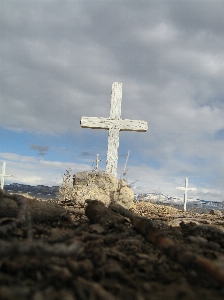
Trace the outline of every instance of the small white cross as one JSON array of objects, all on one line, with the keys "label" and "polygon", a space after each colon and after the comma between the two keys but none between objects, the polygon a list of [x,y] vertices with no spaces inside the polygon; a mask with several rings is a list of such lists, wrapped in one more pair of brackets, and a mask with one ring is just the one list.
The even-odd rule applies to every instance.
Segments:
[{"label": "small white cross", "polygon": [[187,191],[195,191],[198,189],[194,188],[188,188],[188,179],[186,176],[185,181],[185,187],[176,187],[177,190],[184,190],[184,211],[186,211],[187,197]]},{"label": "small white cross", "polygon": [[121,119],[121,112],[122,90],[122,83],[114,82],[112,86],[111,99],[110,114],[110,118],[96,117],[82,117],[80,123],[82,128],[103,129],[109,130],[108,139],[108,145],[106,167],[106,172],[113,174],[116,178],[117,172],[118,155],[119,139],[119,131],[135,131],[144,132],[148,130],[147,121],[125,119]]},{"label": "small white cross", "polygon": [[1,189],[5,188],[4,187],[4,177],[12,177],[12,175],[7,175],[5,172],[6,167],[6,163],[4,162],[3,162],[2,169],[2,174],[0,174],[1,178]]},{"label": "small white cross", "polygon": [[100,159],[99,158],[99,154],[97,154],[96,157],[96,164],[95,171],[98,172],[99,165]]}]

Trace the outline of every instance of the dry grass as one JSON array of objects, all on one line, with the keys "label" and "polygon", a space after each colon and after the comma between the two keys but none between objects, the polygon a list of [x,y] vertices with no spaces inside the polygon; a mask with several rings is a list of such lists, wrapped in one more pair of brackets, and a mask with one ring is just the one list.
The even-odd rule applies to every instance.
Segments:
[{"label": "dry grass", "polygon": [[70,169],[66,170],[62,177],[62,183],[60,187],[59,186],[59,191],[56,197],[56,200],[62,203],[66,203],[66,202],[71,200],[75,198],[73,186],[73,175],[71,174],[72,170],[69,168]]}]

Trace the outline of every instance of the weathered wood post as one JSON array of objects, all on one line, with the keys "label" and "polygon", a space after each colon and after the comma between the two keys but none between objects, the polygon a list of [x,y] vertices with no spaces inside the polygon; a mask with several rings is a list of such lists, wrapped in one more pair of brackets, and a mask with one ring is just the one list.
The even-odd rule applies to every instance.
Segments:
[{"label": "weathered wood post", "polygon": [[185,187],[176,187],[177,190],[184,190],[184,211],[186,211],[187,197],[187,192],[190,191],[195,191],[198,189],[194,188],[188,188],[188,179],[186,176],[185,181]]},{"label": "weathered wood post", "polygon": [[119,131],[134,131],[143,132],[147,131],[148,127],[146,121],[137,120],[121,119],[121,112],[122,90],[122,83],[114,82],[112,86],[111,99],[110,114],[110,118],[96,117],[82,117],[80,123],[82,128],[102,129],[109,130],[108,139],[108,145],[106,167],[106,172],[113,174],[116,178],[117,174],[118,155],[119,139]]}]

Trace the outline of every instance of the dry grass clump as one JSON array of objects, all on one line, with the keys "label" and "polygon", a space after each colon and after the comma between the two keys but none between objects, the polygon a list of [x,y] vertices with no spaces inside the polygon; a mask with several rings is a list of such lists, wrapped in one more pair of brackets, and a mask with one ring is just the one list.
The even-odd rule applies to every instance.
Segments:
[{"label": "dry grass clump", "polygon": [[60,187],[59,186],[59,191],[56,197],[56,200],[60,202],[65,204],[67,202],[73,200],[71,199],[75,199],[75,196],[73,186],[73,175],[71,174],[72,170],[69,168],[70,169],[66,170],[62,177],[62,183]]}]

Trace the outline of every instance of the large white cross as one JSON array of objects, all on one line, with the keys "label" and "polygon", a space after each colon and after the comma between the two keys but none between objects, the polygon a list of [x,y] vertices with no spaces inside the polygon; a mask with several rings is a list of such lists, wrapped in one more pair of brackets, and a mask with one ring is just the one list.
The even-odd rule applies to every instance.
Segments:
[{"label": "large white cross", "polygon": [[0,174],[1,178],[1,189],[5,188],[4,187],[4,178],[6,177],[10,177],[13,175],[7,175],[5,171],[6,167],[6,163],[4,162],[3,161],[2,170],[2,174]]},{"label": "large white cross", "polygon": [[185,187],[176,187],[177,190],[184,190],[184,211],[186,211],[187,197],[187,191],[195,191],[198,189],[194,188],[188,188],[188,179],[186,176],[185,181]]},{"label": "large white cross", "polygon": [[96,117],[82,117],[80,123],[82,128],[103,129],[109,130],[108,139],[108,145],[106,167],[106,172],[113,174],[115,177],[117,174],[118,153],[119,141],[119,131],[135,131],[144,132],[148,130],[147,122],[138,120],[121,119],[121,112],[122,90],[122,83],[114,82],[112,85],[111,99],[110,114],[110,118]]}]

